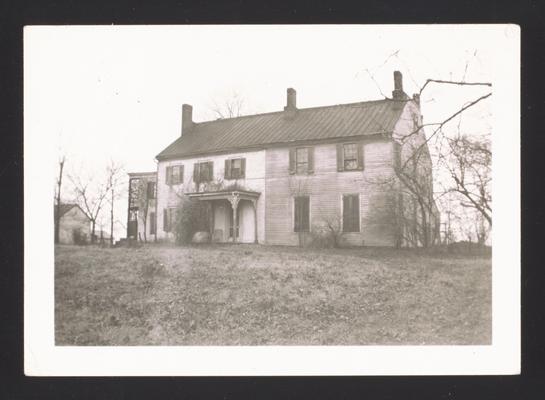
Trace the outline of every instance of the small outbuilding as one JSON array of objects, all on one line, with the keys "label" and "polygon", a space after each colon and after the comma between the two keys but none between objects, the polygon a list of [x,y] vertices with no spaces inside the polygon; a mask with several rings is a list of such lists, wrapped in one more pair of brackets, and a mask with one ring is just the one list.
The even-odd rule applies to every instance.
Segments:
[{"label": "small outbuilding", "polygon": [[55,218],[55,223],[57,220],[57,211],[60,210],[59,229],[59,243],[64,244],[84,244],[89,242],[91,237],[90,226],[91,221],[83,211],[77,204],[69,204],[65,203],[60,205],[60,207],[54,206]]}]

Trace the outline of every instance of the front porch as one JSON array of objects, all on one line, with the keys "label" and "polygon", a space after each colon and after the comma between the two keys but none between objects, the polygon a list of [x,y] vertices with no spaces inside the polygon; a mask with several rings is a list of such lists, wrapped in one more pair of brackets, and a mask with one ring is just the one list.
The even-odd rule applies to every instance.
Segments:
[{"label": "front porch", "polygon": [[202,201],[207,202],[210,212],[210,230],[212,242],[225,243],[231,242],[236,243],[258,243],[257,209],[258,199],[261,193],[252,191],[238,190],[228,190],[224,191],[202,192],[187,193],[188,197]]}]

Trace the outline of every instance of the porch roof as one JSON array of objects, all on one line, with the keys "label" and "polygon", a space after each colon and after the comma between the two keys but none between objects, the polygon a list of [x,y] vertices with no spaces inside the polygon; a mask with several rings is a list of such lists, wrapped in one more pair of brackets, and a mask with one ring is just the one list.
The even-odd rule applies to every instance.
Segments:
[{"label": "porch roof", "polygon": [[224,199],[228,200],[234,197],[236,197],[242,200],[255,200],[260,196],[260,192],[241,190],[225,190],[221,191],[198,192],[186,193],[187,196],[191,198],[196,198],[200,200],[217,200]]}]

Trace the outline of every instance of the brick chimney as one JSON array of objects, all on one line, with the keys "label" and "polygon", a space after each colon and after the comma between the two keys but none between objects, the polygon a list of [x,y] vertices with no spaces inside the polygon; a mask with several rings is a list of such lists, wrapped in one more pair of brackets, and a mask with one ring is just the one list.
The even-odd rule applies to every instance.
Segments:
[{"label": "brick chimney", "polygon": [[191,129],[193,125],[192,114],[192,106],[187,104],[183,104],[182,107],[182,135],[186,132],[187,132]]},{"label": "brick chimney", "polygon": [[297,110],[296,103],[296,93],[295,89],[291,88],[287,88],[287,105],[284,107],[284,111],[288,114],[287,115],[293,116]]},{"label": "brick chimney", "polygon": [[403,79],[402,75],[400,71],[394,71],[394,89],[392,92],[392,96],[394,100],[404,100],[408,99],[408,96],[404,93],[403,88]]}]

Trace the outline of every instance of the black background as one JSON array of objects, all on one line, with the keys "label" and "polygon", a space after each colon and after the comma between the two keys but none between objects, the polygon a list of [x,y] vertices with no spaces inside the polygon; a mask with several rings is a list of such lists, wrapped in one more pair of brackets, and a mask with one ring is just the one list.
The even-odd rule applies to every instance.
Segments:
[{"label": "black background", "polygon": [[[543,233],[545,218],[543,188],[545,181],[543,163],[545,135],[545,90],[542,76],[545,72],[545,9],[539,1],[458,1],[454,2],[382,1],[357,1],[345,3],[339,1],[269,2],[227,1],[77,1],[71,0],[19,1],[0,0],[0,303],[1,310],[0,318],[0,399],[50,399],[217,398],[221,399],[250,398],[290,399],[294,398],[445,399],[545,399],[545,349],[543,328],[545,299],[544,259],[539,250],[545,246]],[[26,25],[93,24],[205,24],[316,23],[515,23],[521,25],[522,77],[522,131],[522,374],[518,376],[476,377],[362,377],[156,378],[28,378],[23,373],[23,30]]]}]

